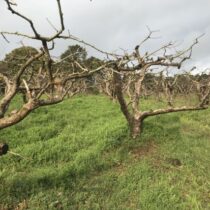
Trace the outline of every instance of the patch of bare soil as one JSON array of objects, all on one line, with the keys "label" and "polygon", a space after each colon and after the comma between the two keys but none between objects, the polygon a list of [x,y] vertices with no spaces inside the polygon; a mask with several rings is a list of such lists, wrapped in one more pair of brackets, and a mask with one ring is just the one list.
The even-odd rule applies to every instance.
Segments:
[{"label": "patch of bare soil", "polygon": [[138,159],[146,157],[144,156],[149,156],[154,154],[157,150],[158,146],[153,142],[155,141],[149,141],[149,142],[142,146],[138,148],[133,149],[131,153],[135,159]]}]

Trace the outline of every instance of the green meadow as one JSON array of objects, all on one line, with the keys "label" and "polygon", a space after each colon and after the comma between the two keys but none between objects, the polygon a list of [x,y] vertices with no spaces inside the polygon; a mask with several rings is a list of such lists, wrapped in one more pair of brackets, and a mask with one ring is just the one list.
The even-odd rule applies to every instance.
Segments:
[{"label": "green meadow", "polygon": [[[126,122],[117,104],[100,95],[85,95],[74,97],[54,106],[44,107],[36,110],[20,123],[14,126],[0,131],[0,142],[7,142],[10,147],[10,151],[21,155],[22,157],[10,153],[0,157],[0,210],[21,210],[25,209],[36,210],[52,210],[56,209],[73,210],[152,210],[197,210],[210,209],[210,110],[167,114],[146,119],[144,125],[141,138],[136,140],[130,139]],[[143,105],[144,109],[162,105],[156,104],[151,100],[144,100]]]}]

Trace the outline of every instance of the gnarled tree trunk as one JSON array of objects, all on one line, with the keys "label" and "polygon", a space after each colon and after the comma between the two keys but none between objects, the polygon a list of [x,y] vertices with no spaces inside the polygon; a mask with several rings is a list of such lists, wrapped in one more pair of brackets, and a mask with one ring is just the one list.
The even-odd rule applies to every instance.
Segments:
[{"label": "gnarled tree trunk", "polygon": [[131,120],[129,127],[130,125],[130,134],[133,139],[135,139],[139,137],[140,137],[143,127],[143,119],[139,118],[141,119],[137,119],[133,118],[132,121]]},{"label": "gnarled tree trunk", "polygon": [[[179,69],[184,61],[190,58],[193,46],[198,43],[197,38],[194,43],[185,51],[184,50],[182,56],[176,54],[172,54],[169,60],[165,52],[167,50],[167,46],[159,49],[164,49],[163,56],[157,58],[153,57],[153,53],[150,54],[151,58],[150,59],[146,53],[144,56],[140,54],[139,49],[139,45],[135,47],[135,51],[132,55],[123,57],[122,59],[118,59],[113,65],[113,78],[115,93],[119,102],[121,110],[127,121],[130,130],[130,134],[133,139],[135,139],[139,137],[142,131],[143,120],[148,117],[153,116],[175,112],[191,111],[198,110],[202,110],[207,109],[209,105],[210,91],[210,79],[208,76],[206,83],[206,89],[198,103],[191,105],[182,106],[178,106],[173,103],[174,90],[177,80],[178,76],[169,77],[168,75],[166,79],[161,75],[164,73],[160,73],[160,81],[158,81],[157,86],[155,93],[159,91],[166,91],[166,97],[167,104],[165,108],[157,109],[150,109],[147,111],[143,111],[141,105],[142,107],[141,99],[142,101],[143,82],[146,75],[151,73],[155,69],[154,66],[157,66],[167,71],[169,67],[174,67]],[[123,88],[127,80],[127,88],[132,87],[132,93],[125,97],[125,92]],[[133,64],[135,60],[139,64],[137,65]],[[159,84],[163,84],[160,90],[159,88]],[[132,62],[133,65],[130,65],[129,61]],[[153,72],[153,77],[155,77],[155,72]],[[166,71],[166,76],[168,73]]]}]

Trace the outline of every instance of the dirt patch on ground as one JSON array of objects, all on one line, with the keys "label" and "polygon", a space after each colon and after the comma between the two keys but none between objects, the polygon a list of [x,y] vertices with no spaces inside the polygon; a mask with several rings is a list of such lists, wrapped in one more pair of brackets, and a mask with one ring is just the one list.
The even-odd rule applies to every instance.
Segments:
[{"label": "dirt patch on ground", "polygon": [[[129,154],[132,159],[132,163],[140,161],[144,158],[148,157],[150,158],[151,156],[153,160],[153,156],[156,156],[158,147],[155,143],[155,142],[151,140],[141,146],[140,146],[136,148],[132,148],[129,153]],[[124,174],[125,171],[128,166],[123,164],[124,163],[120,163],[115,165],[115,171],[120,175]]]},{"label": "dirt patch on ground", "polygon": [[155,141],[149,141],[149,142],[144,145],[143,145],[140,147],[133,149],[132,152],[131,152],[134,158],[137,159],[143,158],[143,157],[152,155],[156,152],[158,147],[154,142]]}]

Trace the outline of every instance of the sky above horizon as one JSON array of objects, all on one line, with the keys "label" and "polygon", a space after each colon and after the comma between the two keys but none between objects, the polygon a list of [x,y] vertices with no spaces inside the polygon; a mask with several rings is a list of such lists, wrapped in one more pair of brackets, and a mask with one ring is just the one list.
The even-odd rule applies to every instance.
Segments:
[{"label": "sky above horizon", "polygon": [[[162,45],[171,41],[176,41],[181,47],[185,48],[191,44],[196,37],[204,33],[206,34],[200,39],[200,43],[194,48],[192,59],[187,64],[200,67],[200,69],[210,67],[210,0],[204,0],[199,1],[193,0],[137,0],[61,0],[64,16],[65,27],[67,31],[85,41],[94,45],[103,50],[111,52],[123,52],[124,49],[130,51],[148,35],[147,25],[151,30],[158,30],[155,36],[159,38],[150,41],[144,45],[143,51],[149,51],[158,48]],[[59,18],[56,0],[13,0],[19,5],[15,9],[34,21],[36,27],[41,35],[50,35],[54,33],[53,29],[48,22],[47,18],[59,29]],[[19,32],[32,34],[29,24],[9,12],[4,0],[0,0],[0,31]],[[13,49],[21,46],[20,41],[29,46],[39,47],[40,43],[23,38],[12,36],[8,36],[10,43],[6,43],[4,39],[0,36],[0,59],[3,59],[5,54],[9,52]],[[58,56],[67,49],[67,46],[76,42],[57,40],[55,48],[52,54]],[[87,49],[91,55],[100,57],[99,53],[91,49]]]}]

